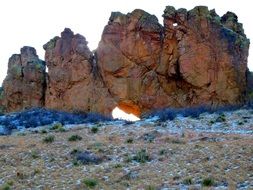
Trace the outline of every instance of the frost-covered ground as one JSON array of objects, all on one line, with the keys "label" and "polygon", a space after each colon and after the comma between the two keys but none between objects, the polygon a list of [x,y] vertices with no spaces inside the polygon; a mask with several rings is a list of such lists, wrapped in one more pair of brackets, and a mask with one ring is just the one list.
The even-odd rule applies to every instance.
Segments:
[{"label": "frost-covered ground", "polygon": [[8,135],[16,131],[24,131],[27,129],[32,128],[36,128],[42,126],[48,126],[57,123],[64,125],[72,124],[91,123],[103,121],[111,121],[111,119],[102,115],[94,113],[85,113],[81,112],[77,113],[70,113],[61,111],[45,109],[43,108],[32,108],[34,109],[27,110],[20,112],[15,112],[0,116],[0,135]]},{"label": "frost-covered ground", "polygon": [[[189,129],[193,130],[197,132],[223,133],[228,134],[252,134],[253,136],[253,110],[248,110],[244,109],[246,110],[238,110],[231,112],[215,113],[211,114],[205,113],[201,114],[198,118],[184,117],[180,116],[175,118],[173,121],[168,121],[160,124],[163,126],[167,129],[172,132],[177,132],[181,133],[185,130]],[[149,121],[150,120],[154,122],[159,124],[159,119],[157,122],[156,118],[152,118],[147,121]]]},{"label": "frost-covered ground", "polygon": [[21,130],[13,130],[11,135],[0,136],[0,187],[9,187],[13,189],[85,189],[89,188],[100,189],[200,189],[207,187],[214,189],[253,189],[253,111],[249,109],[209,114],[205,113],[193,118],[179,116],[172,120],[162,121],[156,116],[136,122],[116,121],[90,122],[86,124],[55,124]]}]

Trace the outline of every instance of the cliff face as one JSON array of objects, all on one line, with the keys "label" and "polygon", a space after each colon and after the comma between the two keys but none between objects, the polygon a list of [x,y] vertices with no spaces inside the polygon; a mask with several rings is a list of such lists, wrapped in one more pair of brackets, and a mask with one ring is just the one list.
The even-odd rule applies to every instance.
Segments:
[{"label": "cliff face", "polygon": [[119,13],[112,13],[108,24],[104,30],[101,41],[97,49],[98,63],[100,70],[106,85],[110,90],[114,99],[120,104],[125,103],[134,105],[141,112],[156,108],[169,107],[178,107],[205,104],[214,105],[239,104],[244,102],[246,85],[245,75],[247,67],[247,61],[249,42],[244,33],[241,24],[237,22],[237,18],[235,14],[229,12],[220,18],[214,10],[209,11],[207,7],[197,7],[192,10],[188,11],[184,9],[175,10],[175,7],[167,6],[164,12],[164,28],[159,24],[157,18],[141,10],[136,10],[126,15]]},{"label": "cliff face", "polygon": [[108,90],[103,84],[102,80],[99,80],[99,74],[97,70],[96,61],[94,56],[87,46],[86,38],[78,34],[75,35],[70,29],[66,29],[61,33],[61,37],[56,37],[43,46],[46,51],[45,59],[48,69],[48,74],[45,104],[46,107],[55,109],[73,111],[89,111],[106,113],[112,111],[107,111],[108,107],[112,106],[112,100]]},{"label": "cliff face", "polygon": [[[66,29],[62,32],[61,37],[56,37],[43,46],[46,51],[45,60],[48,70],[46,89],[44,84],[45,68],[41,70],[41,80],[36,79],[31,80],[24,75],[18,73],[14,75],[12,71],[12,65],[17,65],[25,70],[29,70],[30,75],[38,76],[36,69],[26,69],[26,63],[31,62],[27,59],[20,59],[20,55],[10,58],[8,73],[3,86],[5,104],[8,111],[18,110],[26,107],[37,106],[45,106],[49,108],[72,111],[76,110],[100,112],[109,115],[113,109],[117,106],[127,112],[137,115],[155,108],[191,106],[205,104],[213,106],[231,104],[241,104],[245,103],[247,61],[249,41],[243,31],[242,24],[238,23],[236,14],[229,12],[220,18],[213,10],[209,11],[207,7],[200,6],[188,11],[184,9],[176,9],[168,5],[164,12],[164,26],[160,25],[156,17],[142,10],[135,10],[127,15],[117,12],[112,12],[108,23],[105,27],[98,47],[93,53],[88,49],[86,39],[79,34],[75,35],[70,29]],[[29,91],[30,97],[23,89],[30,86],[35,80],[37,85],[34,89]],[[10,84],[19,83],[16,85]]]}]

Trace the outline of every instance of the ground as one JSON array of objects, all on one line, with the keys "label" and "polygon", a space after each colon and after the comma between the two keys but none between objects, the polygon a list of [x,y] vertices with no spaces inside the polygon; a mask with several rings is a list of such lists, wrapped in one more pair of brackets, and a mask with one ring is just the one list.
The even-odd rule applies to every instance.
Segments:
[{"label": "ground", "polygon": [[[204,114],[197,118],[185,118],[179,117],[171,121],[162,122],[154,118],[136,122],[114,121],[112,122],[70,126],[65,126],[64,131],[60,125],[53,128],[49,126],[12,134],[8,136],[0,136],[0,189],[89,189],[142,189],[146,190],[161,189],[165,190],[172,189],[253,189],[253,112],[249,110],[240,110],[232,113],[218,114]],[[75,157],[76,152],[86,152],[91,153],[101,160],[97,163],[83,163]],[[69,138],[74,135],[82,137],[70,141]],[[46,141],[46,137],[54,135],[54,139]]]}]

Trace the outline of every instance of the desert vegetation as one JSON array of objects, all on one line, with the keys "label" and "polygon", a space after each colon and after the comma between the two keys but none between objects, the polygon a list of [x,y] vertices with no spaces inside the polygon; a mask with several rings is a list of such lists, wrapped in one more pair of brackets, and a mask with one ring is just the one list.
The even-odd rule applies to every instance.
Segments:
[{"label": "desert vegetation", "polygon": [[63,125],[77,124],[90,123],[94,123],[102,121],[111,121],[112,119],[96,113],[74,112],[75,113],[52,110],[41,108],[36,108],[32,109],[29,109],[21,112],[11,113],[1,116],[0,117],[0,126],[2,126],[2,130],[0,130],[0,134],[10,134],[12,130],[18,129],[17,130],[28,128],[34,128],[40,126],[47,126],[51,125],[50,130],[59,131],[63,132],[64,130]]},{"label": "desert vegetation", "polygon": [[0,136],[0,187],[4,189],[50,188],[63,189],[125,189],[129,188],[138,189],[157,189],[176,188],[201,189],[205,188],[228,189],[249,189],[253,187],[252,163],[253,145],[252,136],[253,110],[249,109],[225,110],[220,110],[212,112],[199,112],[193,116],[189,114],[183,116],[178,114],[172,119],[160,119],[160,112],[136,122],[129,122],[121,120],[101,120],[94,123],[87,123],[75,125],[63,124],[58,121],[48,125],[17,131],[13,131],[11,135]]}]

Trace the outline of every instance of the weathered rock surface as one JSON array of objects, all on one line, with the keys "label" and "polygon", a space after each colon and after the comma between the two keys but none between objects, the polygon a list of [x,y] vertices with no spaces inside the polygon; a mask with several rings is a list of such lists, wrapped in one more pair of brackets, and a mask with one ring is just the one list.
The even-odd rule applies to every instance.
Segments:
[{"label": "weathered rock surface", "polygon": [[247,76],[246,74],[247,78],[246,76],[247,84],[247,97],[248,103],[252,105],[253,103],[253,72],[250,72],[248,69],[247,72]]},{"label": "weathered rock surface", "polygon": [[156,17],[141,10],[134,10],[133,12],[126,15],[117,12],[112,14],[108,24],[105,28],[97,50],[98,66],[104,81],[114,99],[117,103],[119,108],[132,113],[139,115],[142,111],[154,108],[160,105],[166,106],[169,100],[160,85],[158,75],[155,70],[160,61],[161,48],[163,36],[163,27],[158,22]]},{"label": "weathered rock surface", "polygon": [[[10,59],[8,75],[4,83],[4,94],[6,102],[7,111],[18,110],[28,106],[44,105],[49,108],[72,111],[87,111],[98,112],[109,115],[116,106],[128,113],[132,113],[138,116],[142,113],[154,109],[168,107],[181,107],[205,104],[212,106],[242,104],[246,102],[247,81],[246,76],[249,41],[244,33],[242,24],[238,22],[237,16],[233,12],[228,12],[220,18],[214,11],[200,5],[189,11],[185,9],[176,9],[171,6],[167,6],[164,12],[164,27],[160,24],[155,16],[139,9],[125,15],[119,12],[112,12],[108,23],[105,27],[98,47],[93,53],[88,49],[86,39],[82,36],[74,33],[67,28],[61,33],[61,37],[55,37],[43,46],[46,51],[45,59],[48,70],[47,85],[46,92],[38,89],[44,89],[44,81],[31,79],[32,76],[39,76],[36,69],[29,69],[30,58],[36,63],[37,58],[32,50],[11,57]],[[37,81],[35,91],[28,90],[34,81]],[[39,78],[43,79],[44,69]]]},{"label": "weathered rock surface", "polygon": [[0,114],[1,114],[5,112],[5,108],[4,101],[5,100],[4,96],[4,92],[2,87],[0,87]]},{"label": "weathered rock surface", "polygon": [[3,92],[1,93],[1,97],[4,97],[2,101],[2,109],[8,112],[17,111],[27,108],[44,106],[44,97],[45,93],[46,81],[45,62],[39,59],[34,48],[25,46],[25,47],[21,48],[21,54],[15,54],[10,57],[8,65],[8,70],[7,75],[3,83]]},{"label": "weathered rock surface", "polygon": [[213,10],[209,11],[207,7],[196,7],[192,10],[188,11],[184,9],[175,10],[175,7],[167,6],[164,12],[164,28],[159,24],[156,17],[141,10],[136,10],[126,15],[119,13],[112,13],[108,24],[105,28],[99,45],[97,51],[99,67],[104,80],[112,95],[119,105],[123,104],[127,104],[139,113],[153,109],[171,106],[176,107],[189,106],[203,104],[217,105],[232,104],[239,104],[244,102],[246,85],[245,75],[247,67],[247,61],[249,42],[244,33],[241,24],[237,22],[237,18],[235,14],[229,12],[220,18]]},{"label": "weathered rock surface", "polygon": [[[180,79],[190,85],[191,93],[184,94],[188,97],[187,104],[199,104],[208,103],[217,105],[222,104],[238,104],[244,102],[246,84],[245,75],[247,68],[247,61],[249,42],[243,32],[242,26],[237,22],[237,18],[235,14],[228,12],[221,18],[216,14],[214,10],[209,11],[207,7],[196,7],[192,10],[187,12],[183,9],[175,10],[171,7],[166,7],[164,14],[164,20],[165,30],[168,28],[169,32],[165,33],[165,39],[164,44],[169,44],[170,40],[177,40],[177,64],[176,68],[178,68],[177,75],[182,78]],[[173,23],[177,23],[177,27],[173,27]],[[168,65],[171,65],[170,61]]]},{"label": "weathered rock surface", "polygon": [[96,60],[93,54],[87,46],[87,42],[85,38],[79,34],[74,35],[74,34],[70,29],[66,28],[61,34],[61,37],[55,37],[43,46],[46,51],[45,59],[48,69],[48,75],[45,105],[48,108],[72,111],[91,111],[109,114],[113,108],[109,108],[113,106],[111,97],[107,88],[105,88],[103,83],[99,78],[99,74],[96,65]]}]

